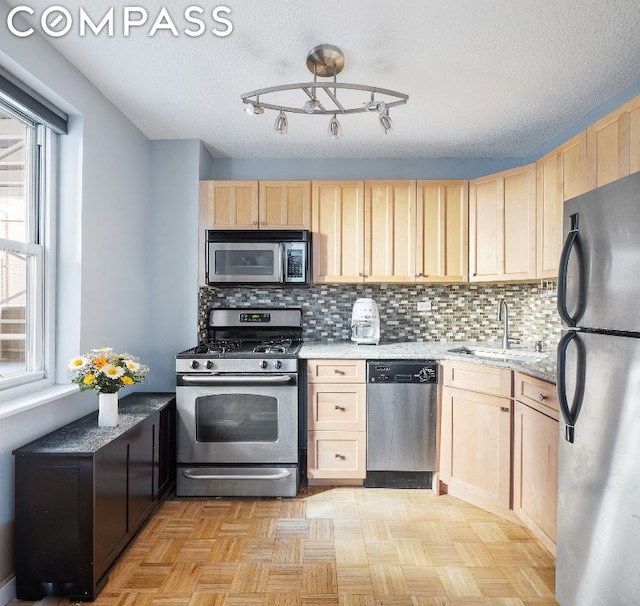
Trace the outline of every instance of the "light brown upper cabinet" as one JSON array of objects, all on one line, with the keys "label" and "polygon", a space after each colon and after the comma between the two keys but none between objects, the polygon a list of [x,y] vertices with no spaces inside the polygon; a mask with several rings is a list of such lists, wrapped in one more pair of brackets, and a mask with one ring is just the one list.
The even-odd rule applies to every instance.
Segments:
[{"label": "light brown upper cabinet", "polygon": [[259,192],[258,181],[202,181],[200,185],[200,196],[201,218],[204,222],[204,229],[258,229],[259,215],[259,209],[258,196]]},{"label": "light brown upper cabinet", "polygon": [[419,180],[417,186],[416,282],[468,282],[468,228],[469,222],[468,189],[468,181],[425,181]]},{"label": "light brown upper cabinet", "polygon": [[479,178],[471,181],[469,190],[470,222],[470,281],[508,281],[531,280],[536,278],[536,168],[534,163],[524,166]]},{"label": "light brown upper cabinet", "polygon": [[311,185],[309,181],[203,181],[201,185],[201,216],[207,229],[310,229],[310,201]]},{"label": "light brown upper cabinet", "polygon": [[415,278],[415,220],[416,214],[415,181],[313,181],[312,210],[314,283],[413,282]]},{"label": "light brown upper cabinet", "polygon": [[536,162],[537,178],[537,274],[539,278],[556,278],[558,274],[558,266],[562,243],[562,216],[563,202],[587,191],[587,140],[586,131],[584,131],[543,157]]},{"label": "light brown upper cabinet", "polygon": [[259,181],[259,229],[311,229],[311,183],[307,181]]},{"label": "light brown upper cabinet", "polygon": [[364,181],[314,181],[312,200],[313,258],[313,282],[318,283],[353,283],[362,281],[364,272]]},{"label": "light brown upper cabinet", "polygon": [[587,142],[588,190],[596,188],[640,170],[640,96],[638,96],[587,128]]},{"label": "light brown upper cabinet", "polygon": [[416,271],[416,194],[415,181],[365,181],[364,231],[364,281],[369,282],[398,283],[415,281]]}]

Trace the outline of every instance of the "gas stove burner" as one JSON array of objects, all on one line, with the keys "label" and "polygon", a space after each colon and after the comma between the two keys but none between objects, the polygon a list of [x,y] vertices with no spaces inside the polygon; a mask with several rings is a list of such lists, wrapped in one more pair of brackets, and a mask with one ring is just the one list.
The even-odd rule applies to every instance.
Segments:
[{"label": "gas stove burner", "polygon": [[281,339],[274,339],[262,342],[254,347],[253,353],[280,354],[284,354],[288,352],[292,345],[292,340],[288,338],[283,338]]},{"label": "gas stove burner", "polygon": [[232,352],[240,348],[241,343],[237,340],[215,340],[200,345],[195,348],[195,353],[202,354],[224,354]]}]

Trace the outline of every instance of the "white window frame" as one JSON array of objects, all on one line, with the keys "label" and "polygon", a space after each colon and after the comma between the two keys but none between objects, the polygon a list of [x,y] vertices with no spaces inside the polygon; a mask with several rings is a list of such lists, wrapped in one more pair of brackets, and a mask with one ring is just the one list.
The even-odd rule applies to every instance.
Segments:
[{"label": "white window frame", "polygon": [[28,241],[22,242],[0,238],[0,249],[13,252],[27,256],[27,309],[25,351],[27,372],[17,376],[0,380],[0,411],[4,402],[39,391],[54,384],[55,369],[55,267],[56,200],[58,163],[57,158],[57,135],[50,128],[39,121],[22,115],[20,104],[0,99],[0,109],[18,121],[33,127],[32,147],[29,161],[30,173],[25,184],[27,190],[30,220],[26,236]]}]

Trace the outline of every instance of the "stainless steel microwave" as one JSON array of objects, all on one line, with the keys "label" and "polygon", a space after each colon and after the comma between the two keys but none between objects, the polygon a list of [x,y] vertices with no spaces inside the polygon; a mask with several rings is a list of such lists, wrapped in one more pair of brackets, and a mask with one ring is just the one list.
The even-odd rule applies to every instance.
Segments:
[{"label": "stainless steel microwave", "polygon": [[245,285],[250,284],[295,286],[308,284],[310,280],[310,253],[311,235],[308,230],[205,230],[205,282],[210,285]]}]

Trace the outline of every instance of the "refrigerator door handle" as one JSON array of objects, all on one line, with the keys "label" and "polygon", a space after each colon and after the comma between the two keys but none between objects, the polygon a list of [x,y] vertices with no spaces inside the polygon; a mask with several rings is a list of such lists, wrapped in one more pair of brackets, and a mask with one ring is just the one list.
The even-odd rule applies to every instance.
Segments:
[{"label": "refrigerator door handle", "polygon": [[[563,335],[559,342],[557,354],[557,389],[560,409],[565,423],[565,440],[573,444],[575,437],[575,428],[580,412],[584,397],[586,372],[586,353],[584,343],[577,332],[569,331]],[[569,408],[566,391],[566,355],[569,344],[575,340],[576,349],[576,372],[575,391],[571,407]]]},{"label": "refrigerator door handle", "polygon": [[578,213],[570,215],[571,226],[564,243],[560,258],[558,273],[558,283],[557,304],[558,312],[563,322],[570,327],[574,327],[577,323],[577,319],[571,316],[567,308],[567,279],[569,259],[573,248],[579,242],[578,221]]}]

